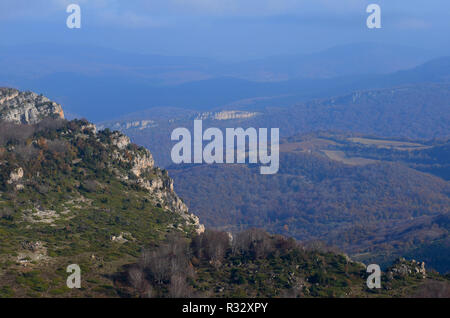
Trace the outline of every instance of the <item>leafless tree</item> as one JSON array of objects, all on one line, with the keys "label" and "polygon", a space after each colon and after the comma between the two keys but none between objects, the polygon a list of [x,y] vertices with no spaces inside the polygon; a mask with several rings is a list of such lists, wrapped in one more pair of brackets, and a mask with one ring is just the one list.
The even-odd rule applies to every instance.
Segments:
[{"label": "leafless tree", "polygon": [[251,229],[238,233],[233,241],[233,254],[247,254],[252,256],[255,258],[261,258],[266,257],[275,250],[274,244],[274,240],[265,231],[258,229]]},{"label": "leafless tree", "polygon": [[169,297],[176,298],[185,298],[190,297],[192,293],[190,287],[187,282],[186,276],[181,273],[173,274],[170,280],[170,284],[168,289],[169,293]]},{"label": "leafless tree", "polygon": [[57,139],[55,140],[49,140],[47,144],[48,144],[48,148],[51,152],[64,154],[65,153],[67,152],[69,148],[69,144],[64,140]]},{"label": "leafless tree", "polygon": [[146,279],[145,275],[146,276],[144,271],[140,268],[136,266],[131,268],[128,272],[129,280],[131,285],[139,295],[140,297],[144,297],[149,298],[153,296],[153,291],[151,286]]},{"label": "leafless tree", "polygon": [[35,128],[37,131],[56,130],[62,128],[67,122],[66,120],[58,118],[44,118],[44,119],[39,122],[39,123],[35,125],[37,127]]},{"label": "leafless tree", "polygon": [[18,143],[23,143],[35,133],[35,127],[31,125],[26,125],[18,124],[7,122],[0,122],[0,145],[4,145],[9,142]]},{"label": "leafless tree", "polygon": [[17,146],[16,146],[14,151],[17,155],[17,156],[23,160],[28,161],[37,158],[38,154],[39,154],[39,150],[34,147],[34,145],[19,145]]},{"label": "leafless tree", "polygon": [[446,281],[441,282],[437,281],[428,281],[423,284],[423,285],[419,287],[415,295],[414,296],[418,298],[450,298],[450,284]]},{"label": "leafless tree", "polygon": [[208,230],[203,233],[195,238],[192,244],[192,247],[197,258],[203,258],[209,260],[212,264],[216,266],[220,266],[225,256],[227,251],[230,247],[230,239],[229,235],[225,232],[210,230]]},{"label": "leafless tree", "polygon": [[0,208],[0,220],[1,218],[6,219],[11,219],[13,216],[14,212],[11,208],[7,207],[2,207],[4,208]]},{"label": "leafless tree", "polygon": [[182,238],[175,235],[170,237],[169,237],[167,242],[154,250],[144,251],[140,260],[140,264],[144,269],[148,270],[151,276],[152,276],[156,283],[161,284],[170,280],[173,275],[181,273],[185,275],[191,275],[192,271],[189,266],[189,247],[184,238]]},{"label": "leafless tree", "polygon": [[99,185],[97,181],[93,180],[86,180],[82,182],[82,188],[89,192],[95,192],[99,189]]}]

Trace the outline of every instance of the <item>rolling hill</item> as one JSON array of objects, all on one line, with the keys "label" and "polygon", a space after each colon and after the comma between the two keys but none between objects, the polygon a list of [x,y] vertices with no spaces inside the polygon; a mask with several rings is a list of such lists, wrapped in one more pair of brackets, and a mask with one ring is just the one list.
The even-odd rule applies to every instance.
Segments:
[{"label": "rolling hill", "polygon": [[[268,234],[262,230],[254,229],[232,234],[204,229],[173,189],[173,183],[167,172],[156,167],[149,151],[130,142],[127,136],[107,129],[98,131],[94,125],[85,120],[65,121],[60,105],[46,99],[42,95],[1,88],[0,93],[1,114],[0,136],[0,297],[406,297],[417,296],[446,297],[448,293],[448,279],[431,270],[426,270],[425,263],[400,259],[388,266],[382,277],[382,289],[370,290],[366,284],[366,268],[364,264],[352,260],[343,253],[299,243],[291,238]],[[422,179],[402,188],[416,190],[415,183],[425,182],[442,188],[432,198],[428,192],[418,197],[434,200],[422,214],[431,216],[447,200],[441,192],[446,191],[445,184],[421,175]],[[66,269],[71,263],[81,266],[81,289],[69,289],[65,283],[68,276]],[[409,213],[399,208],[390,219],[395,221]],[[310,180],[323,177],[312,169],[308,169]],[[446,220],[435,218],[431,222],[444,226]],[[34,116],[25,116],[31,109]]]},{"label": "rolling hill", "polygon": [[[202,112],[177,108],[157,108],[129,114],[114,120],[99,123],[99,127],[120,130],[130,136],[133,141],[155,151],[155,160],[161,166],[165,167],[171,164],[170,153],[173,143],[170,139],[171,132],[176,128],[181,127],[192,129],[194,119],[203,119],[203,126],[224,129],[230,127],[280,128],[280,136],[287,137],[302,133],[324,130],[356,132],[388,137],[399,137],[421,139],[444,138],[450,136],[448,108],[450,110],[450,83],[427,83],[394,87],[383,89],[357,91],[331,98],[310,100],[290,107],[270,107],[254,110],[245,103],[238,107],[232,107],[211,112]],[[224,116],[235,111],[251,116]]]},{"label": "rolling hill", "polygon": [[[426,256],[429,265],[446,273],[450,268],[446,257],[449,245],[448,228],[448,217],[450,202],[448,181],[442,180],[448,175],[448,162],[440,151],[449,141],[423,143],[411,140],[393,140],[354,134],[318,133],[288,138],[280,147],[280,172],[272,176],[260,175],[258,168],[247,165],[190,165],[172,166],[167,168],[176,181],[176,188],[189,206],[199,212],[200,217],[208,226],[233,231],[254,227],[261,227],[271,232],[289,235],[301,240],[321,240],[337,246],[358,259],[376,261],[385,265],[401,254]],[[428,250],[427,246],[441,247]]]}]

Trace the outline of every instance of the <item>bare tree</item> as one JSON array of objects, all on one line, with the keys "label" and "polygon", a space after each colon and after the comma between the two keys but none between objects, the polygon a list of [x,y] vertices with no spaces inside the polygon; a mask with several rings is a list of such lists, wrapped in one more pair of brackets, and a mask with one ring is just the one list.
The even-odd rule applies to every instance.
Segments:
[{"label": "bare tree", "polygon": [[67,121],[63,119],[57,118],[45,118],[35,125],[36,127],[35,129],[38,131],[55,130],[59,129],[63,127],[67,124]]},{"label": "bare tree", "polygon": [[0,145],[4,145],[10,142],[15,143],[23,143],[35,133],[35,127],[31,125],[26,125],[18,124],[7,122],[0,122]]},{"label": "bare tree", "polygon": [[252,257],[257,258],[261,258],[266,257],[275,250],[274,241],[265,231],[258,229],[250,229],[242,232],[238,233],[233,241],[233,254],[246,254]]},{"label": "bare tree", "polygon": [[54,139],[56,140],[49,140],[48,143],[48,148],[51,152],[64,154],[65,153],[69,150],[69,145],[67,141],[58,139]]},{"label": "bare tree", "polygon": [[0,219],[7,219],[9,220],[13,218],[14,212],[11,208],[7,207],[2,207],[4,208],[0,208]]},{"label": "bare tree", "polygon": [[144,251],[141,257],[140,262],[142,267],[149,271],[150,275],[152,276],[156,283],[161,284],[168,282],[173,275],[181,273],[185,275],[190,275],[192,271],[189,266],[189,247],[185,239],[175,235],[169,237],[167,242],[156,249],[151,251]]},{"label": "bare tree", "polygon": [[206,259],[216,266],[220,266],[225,256],[227,251],[230,247],[230,239],[229,235],[225,232],[211,230],[207,230],[193,240],[192,246],[195,255],[199,258]]},{"label": "bare tree", "polygon": [[39,154],[39,150],[32,145],[20,145],[16,146],[14,151],[17,155],[17,156],[23,160],[28,161],[37,158],[38,154]]},{"label": "bare tree", "polygon": [[438,281],[427,281],[418,288],[414,296],[414,297],[421,298],[450,298],[450,283],[449,283],[445,281],[440,282]]},{"label": "bare tree", "polygon": [[190,287],[187,282],[186,276],[180,273],[178,273],[171,276],[170,283],[168,290],[169,292],[169,297],[176,298],[185,298],[190,297],[192,293]]},{"label": "bare tree", "polygon": [[129,281],[131,285],[139,295],[141,297],[149,298],[153,296],[153,291],[151,286],[146,279],[145,275],[146,276],[144,271],[140,268],[136,266],[137,267],[132,267],[128,272]]}]

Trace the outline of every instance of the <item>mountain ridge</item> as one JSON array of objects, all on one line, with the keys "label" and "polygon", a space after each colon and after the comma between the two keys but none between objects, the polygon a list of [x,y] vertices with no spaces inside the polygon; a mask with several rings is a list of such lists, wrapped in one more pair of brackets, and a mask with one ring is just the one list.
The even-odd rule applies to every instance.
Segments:
[{"label": "mountain ridge", "polygon": [[[97,131],[96,126],[85,120],[67,120],[51,116],[38,116],[38,122],[31,124],[0,121],[0,297],[254,297],[371,297],[375,296],[392,297],[415,295],[419,292],[429,295],[442,294],[447,283],[444,277],[432,271],[426,271],[423,263],[401,260],[387,269],[382,289],[374,291],[368,289],[365,282],[365,265],[351,260],[341,253],[325,250],[312,249],[279,235],[270,235],[260,230],[250,230],[232,236],[228,233],[205,230],[196,216],[189,213],[184,203],[173,190],[173,183],[167,172],[155,167],[153,157],[148,150],[131,143],[126,135],[108,130]],[[66,266],[76,263],[82,270],[82,289],[69,289],[66,285]]]},{"label": "mountain ridge", "polygon": [[[87,117],[96,122],[112,119],[125,114],[122,105],[129,105],[130,111],[135,112],[154,107],[177,107],[202,111],[210,111],[241,100],[271,98],[270,100],[260,100],[252,105],[254,109],[272,105],[285,106],[315,98],[331,97],[334,95],[345,94],[357,89],[378,88],[416,83],[423,81],[442,81],[442,77],[437,77],[423,68],[417,68],[415,63],[409,71],[398,71],[387,74],[380,74],[376,72],[366,72],[355,74],[338,74],[334,76],[313,78],[297,76],[283,81],[253,81],[234,76],[230,73],[221,73],[210,76],[200,76],[191,80],[165,85],[155,83],[152,79],[137,75],[131,70],[128,75],[120,73],[120,69],[104,72],[98,70],[93,65],[94,72],[78,72],[69,68],[61,68],[41,75],[23,76],[4,74],[3,84],[24,90],[40,91],[63,105],[68,112]],[[90,64],[86,61],[87,65],[81,64],[80,69],[88,68]],[[448,81],[448,66],[445,70]],[[422,61],[428,67],[434,66]],[[150,72],[152,68],[158,69],[157,65],[151,67]]]}]

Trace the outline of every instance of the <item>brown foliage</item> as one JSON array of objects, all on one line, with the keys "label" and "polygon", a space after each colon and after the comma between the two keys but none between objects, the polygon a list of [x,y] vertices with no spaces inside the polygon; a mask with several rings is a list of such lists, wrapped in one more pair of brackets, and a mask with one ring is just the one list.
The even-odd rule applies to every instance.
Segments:
[{"label": "brown foliage", "polygon": [[275,249],[272,238],[263,230],[259,229],[250,229],[242,232],[238,233],[233,241],[233,254],[249,254],[255,258],[261,258],[266,257],[272,253]]},{"label": "brown foliage", "polygon": [[188,276],[193,274],[189,266],[189,250],[186,240],[176,235],[174,235],[169,237],[168,241],[155,250],[144,251],[139,262],[140,266],[149,272],[150,275],[157,284],[161,284],[170,280],[172,276],[181,273]]},{"label": "brown foliage", "polygon": [[415,295],[415,297],[420,298],[450,298],[450,284],[447,282],[432,281],[428,281],[423,284],[423,285],[419,287]]},{"label": "brown foliage", "polygon": [[129,269],[128,274],[129,281],[131,285],[135,290],[141,298],[142,297],[148,298],[152,297],[153,293],[152,287],[146,279],[146,276],[144,271],[140,268],[136,266]]},{"label": "brown foliage", "polygon": [[171,276],[170,283],[168,289],[169,293],[169,297],[176,298],[186,298],[191,296],[192,292],[192,288],[188,285],[186,275],[185,275],[181,273],[178,273]]},{"label": "brown foliage", "polygon": [[219,266],[222,262],[225,256],[227,251],[230,247],[230,238],[228,234],[224,232],[216,231],[212,230],[208,230],[203,233],[195,238],[192,243],[192,247],[194,255],[201,259],[204,258],[206,259],[216,266]]}]

